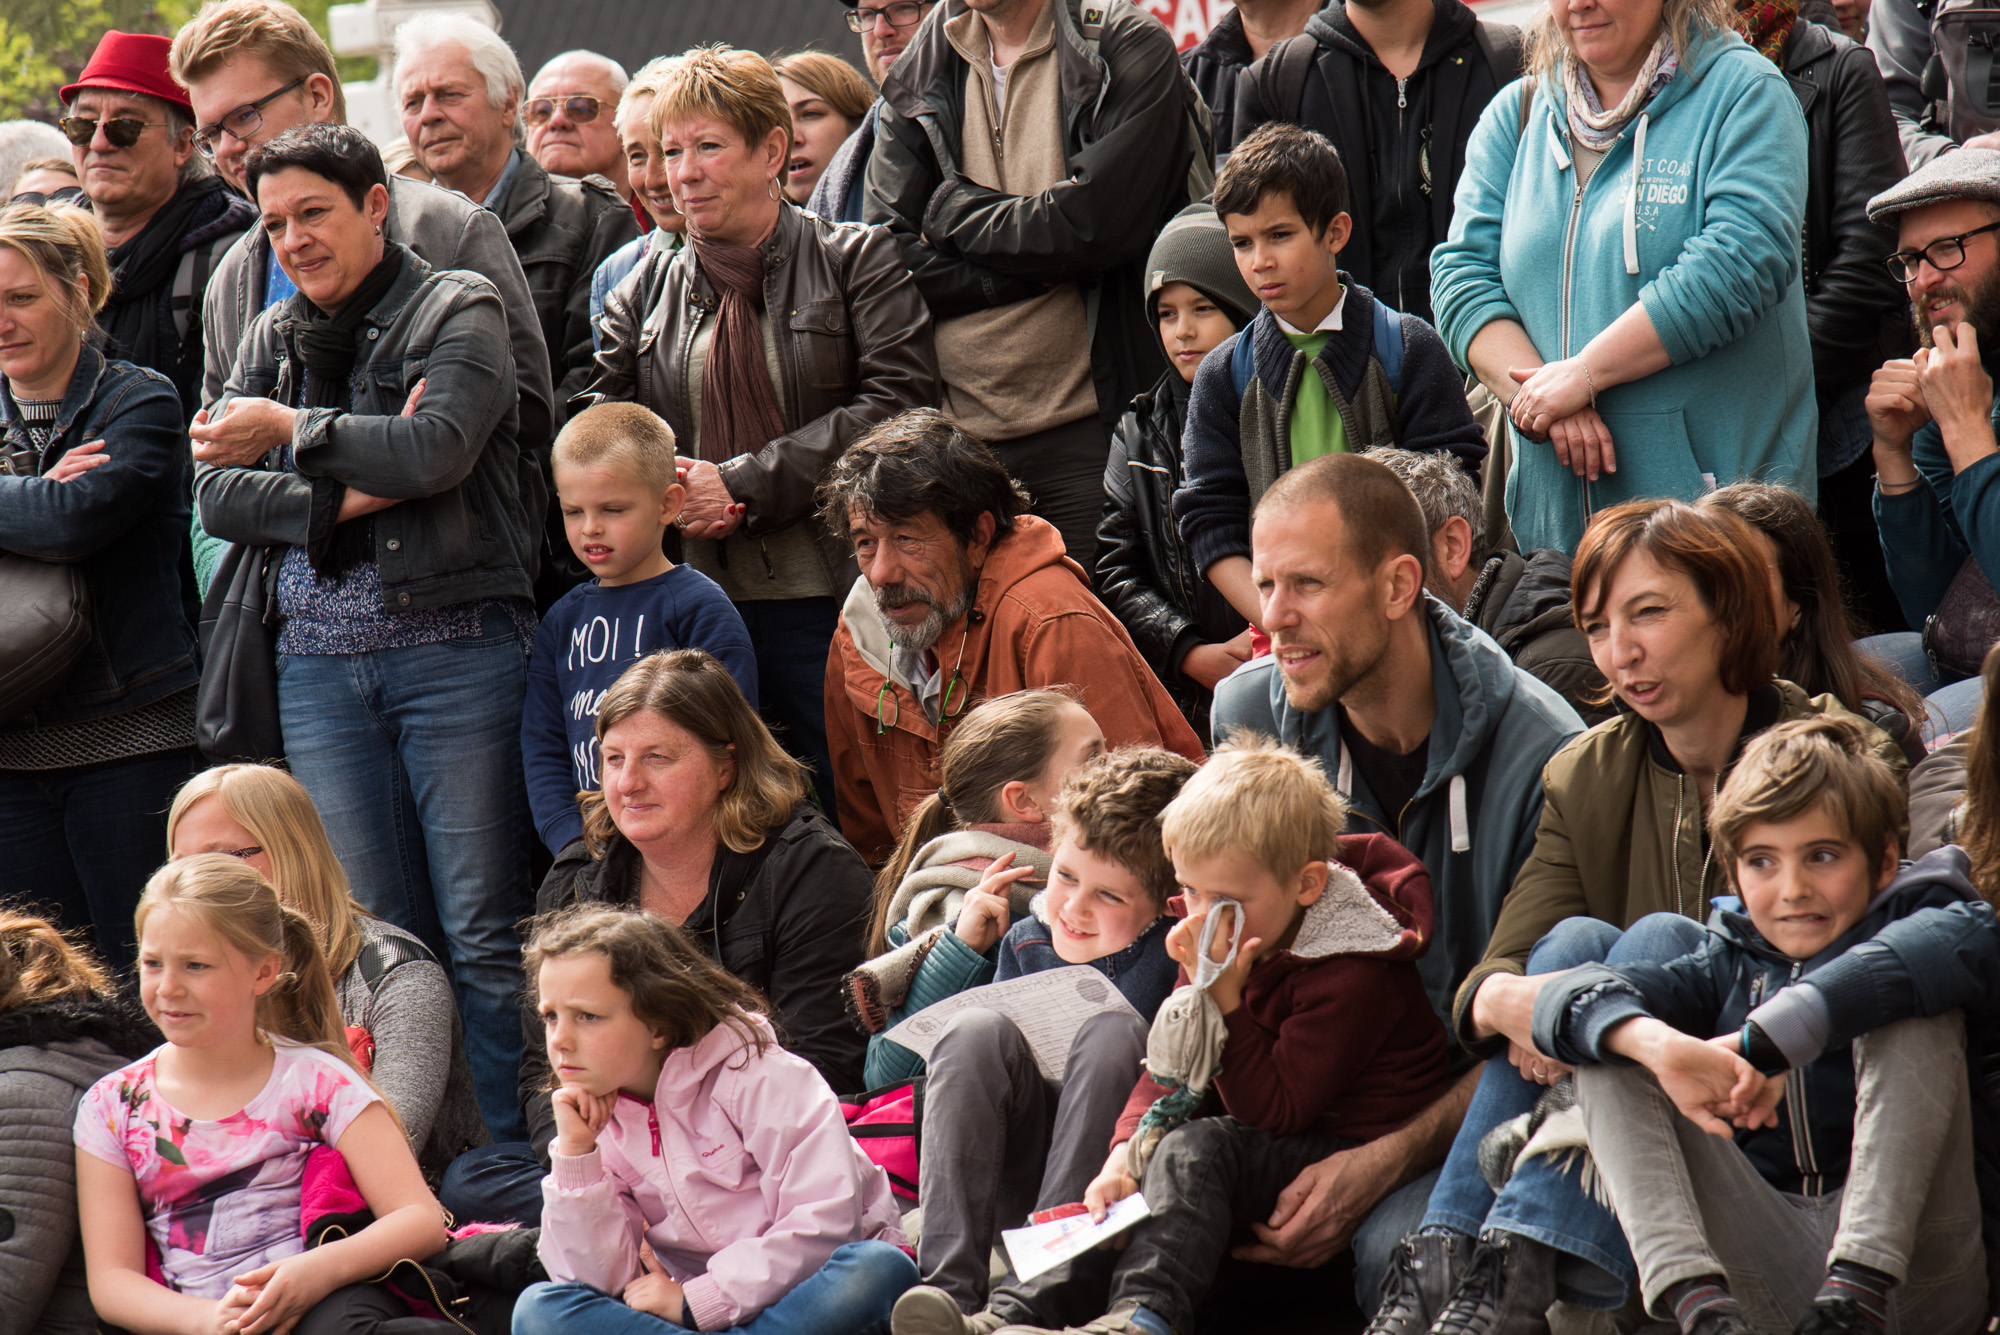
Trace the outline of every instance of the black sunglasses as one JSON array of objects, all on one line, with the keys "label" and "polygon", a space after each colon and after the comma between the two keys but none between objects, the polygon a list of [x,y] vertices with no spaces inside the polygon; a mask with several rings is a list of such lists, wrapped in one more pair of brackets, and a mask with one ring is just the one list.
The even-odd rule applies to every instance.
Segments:
[{"label": "black sunglasses", "polygon": [[521,113],[526,125],[538,128],[553,118],[559,105],[563,113],[574,123],[579,125],[592,123],[598,118],[603,104],[599,98],[577,95],[558,99],[545,97],[530,99],[522,104]]},{"label": "black sunglasses", "polygon": [[211,158],[215,156],[220,135],[226,131],[240,142],[244,142],[262,126],[261,108],[281,96],[299,87],[306,82],[310,75],[304,75],[251,103],[245,104],[228,113],[217,123],[198,130],[194,136],[196,146],[205,157]]},{"label": "black sunglasses", "polygon": [[92,142],[101,123],[107,140],[114,148],[123,149],[135,145],[146,128],[168,124],[164,122],[145,122],[137,119],[121,116],[105,120],[95,117],[70,116],[58,120],[59,127],[72,144],[87,148]]}]

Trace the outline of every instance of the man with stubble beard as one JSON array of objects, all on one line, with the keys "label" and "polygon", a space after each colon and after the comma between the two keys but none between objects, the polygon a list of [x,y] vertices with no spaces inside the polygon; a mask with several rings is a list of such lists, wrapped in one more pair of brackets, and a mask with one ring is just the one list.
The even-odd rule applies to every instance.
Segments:
[{"label": "man with stubble beard", "polygon": [[[1894,220],[1899,230],[1898,250],[1889,258],[1892,269],[1907,285],[1921,347],[1912,359],[1893,359],[1874,373],[1866,400],[1877,478],[1874,508],[1890,577],[1911,627],[1922,627],[1939,611],[1960,572],[2000,571],[2000,463],[1996,456],[1995,376],[2000,374],[2000,150],[1963,148],[1942,155],[1868,203],[1871,221]],[[1973,721],[1981,694],[1976,671],[1963,681],[1936,675],[1916,633],[1876,637],[1868,647],[1887,655],[1945,717],[1941,732],[1961,730]],[[1956,620],[1958,598],[1944,620]]]},{"label": "man with stubble beard", "polygon": [[[1217,737],[1241,727],[1273,737],[1319,760],[1349,805],[1349,833],[1385,832],[1420,857],[1430,874],[1437,921],[1431,949],[1417,962],[1435,1010],[1448,1025],[1454,989],[1480,960],[1513,877],[1533,847],[1542,810],[1542,766],[1584,725],[1562,697],[1511,662],[1495,643],[1422,589],[1429,536],[1419,504],[1393,470],[1360,454],[1336,454],[1309,461],[1283,474],[1260,501],[1252,523],[1252,571],[1274,655],[1249,662],[1218,685],[1212,718]],[[1319,1161],[1281,1193],[1272,1216],[1237,1254],[1244,1259],[1311,1269],[1353,1246],[1357,1302],[1371,1315],[1395,1247],[1417,1225],[1478,1077],[1474,1068],[1443,1099],[1401,1131]]]}]

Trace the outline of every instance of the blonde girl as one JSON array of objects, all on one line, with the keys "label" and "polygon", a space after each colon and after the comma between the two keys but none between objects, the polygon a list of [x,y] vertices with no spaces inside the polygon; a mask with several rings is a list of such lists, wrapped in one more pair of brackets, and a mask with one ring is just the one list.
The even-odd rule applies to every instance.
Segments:
[{"label": "blonde girl", "polygon": [[307,791],[292,775],[271,765],[230,764],[203,771],[180,789],[168,813],[167,843],[171,858],[223,851],[239,857],[270,881],[284,905],[299,912],[314,926],[349,1040],[381,1093],[398,1115],[427,1178],[435,1184],[458,1154],[488,1142],[462,1045],[462,1029],[448,973],[419,938],[375,917],[352,898],[346,876]]},{"label": "blonde girl", "polygon": [[916,1279],[884,1173],[862,1153],[848,1132],[833,1092],[806,1062],[778,1046],[757,992],[705,956],[672,922],[642,911],[589,904],[541,919],[525,953],[553,1073],[555,1129],[538,1252],[552,1282],[530,1286],[514,1308],[513,1335],[662,1335],[685,1330],[731,1330],[743,1335],[849,1335],[886,1330],[891,1305]]},{"label": "blonde girl", "polygon": [[[281,902],[268,880],[238,857],[206,853],[169,863],[150,878],[135,915],[141,1003],[168,1040],[149,1055],[101,1079],[85,1096],[76,1118],[78,1200],[91,1298],[102,1320],[140,1335],[309,1335],[366,1331],[409,1314],[395,1297],[365,1282],[401,1258],[426,1259],[446,1243],[443,1219],[392,1112],[353,1061],[313,924]],[[338,1149],[376,1221],[350,1237],[306,1251],[300,1229],[301,1185],[308,1154],[322,1144]],[[149,1241],[162,1279],[148,1276]]]}]

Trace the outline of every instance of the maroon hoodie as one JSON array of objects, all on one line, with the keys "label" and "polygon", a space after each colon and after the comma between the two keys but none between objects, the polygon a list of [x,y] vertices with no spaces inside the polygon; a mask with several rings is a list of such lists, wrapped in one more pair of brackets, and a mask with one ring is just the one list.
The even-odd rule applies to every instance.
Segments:
[{"label": "maroon hoodie", "polygon": [[[1325,893],[1307,911],[1291,949],[1259,959],[1247,977],[1243,1004],[1225,1019],[1227,1035],[1221,1069],[1198,1116],[1224,1113],[1281,1136],[1322,1129],[1361,1143],[1399,1128],[1442,1096],[1450,1084],[1446,1033],[1431,1005],[1414,962],[1429,947],[1435,919],[1428,872],[1414,856],[1385,834],[1343,836]],[[1113,1146],[1132,1136],[1144,1112],[1167,1090],[1143,1072],[1113,1133]]]}]

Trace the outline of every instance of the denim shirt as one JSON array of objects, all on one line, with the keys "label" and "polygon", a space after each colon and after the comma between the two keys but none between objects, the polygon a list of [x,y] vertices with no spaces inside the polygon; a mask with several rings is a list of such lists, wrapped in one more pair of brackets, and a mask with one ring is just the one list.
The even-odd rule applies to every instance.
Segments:
[{"label": "denim shirt", "polygon": [[[116,714],[162,699],[195,683],[194,636],[182,603],[181,552],[189,517],[186,440],[179,398],[167,378],[127,362],[110,361],[86,343],[65,394],[39,472],[44,475],[64,453],[89,441],[104,440],[107,462],[65,483],[41,476],[0,476],[0,550],[59,563],[80,564],[89,590],[91,638],[62,685],[25,715],[36,726],[70,723]],[[4,378],[0,380],[0,428],[8,454],[28,448],[29,439]]]}]

